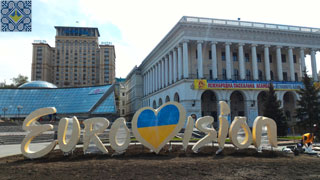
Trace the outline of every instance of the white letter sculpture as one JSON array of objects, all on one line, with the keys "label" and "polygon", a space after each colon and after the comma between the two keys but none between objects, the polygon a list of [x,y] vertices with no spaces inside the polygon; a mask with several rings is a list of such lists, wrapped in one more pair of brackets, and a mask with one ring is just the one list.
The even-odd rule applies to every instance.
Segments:
[{"label": "white letter sculpture", "polygon": [[[80,125],[78,120],[75,116],[71,118],[63,118],[59,121],[58,130],[58,141],[60,149],[64,152],[69,152],[73,150],[78,143],[80,138]],[[69,121],[72,121],[72,133],[71,137],[67,143],[66,140],[66,135]]]},{"label": "white letter sculpture", "polygon": [[[247,123],[246,122],[246,117],[244,117],[236,116],[230,127],[229,132],[229,137],[233,145],[239,148],[240,149],[248,148],[251,145],[252,141],[252,135],[249,127]],[[245,138],[243,142],[239,143],[238,139],[237,138],[237,134],[241,127],[242,129],[243,127],[245,134]]]},{"label": "white letter sculpture", "polygon": [[184,132],[183,143],[183,150],[186,151],[188,146],[188,144],[191,138],[193,130],[194,124],[194,119],[190,116],[189,115],[187,122],[186,128]]},{"label": "white letter sculpture", "polygon": [[30,131],[23,140],[21,144],[21,151],[24,156],[29,158],[32,159],[39,158],[46,155],[54,149],[57,143],[56,139],[47,146],[41,150],[34,152],[29,149],[29,146],[32,140],[37,136],[46,131],[54,129],[53,128],[53,126],[49,124],[40,125],[36,125],[37,119],[43,116],[56,113],[56,109],[52,107],[47,107],[49,108],[45,108],[37,109],[27,116],[23,123],[23,129],[26,131]]},{"label": "white letter sculpture", "polygon": [[197,153],[199,148],[200,148],[208,143],[210,143],[217,140],[217,133],[215,129],[213,128],[208,128],[208,125],[212,125],[212,124],[214,121],[213,117],[209,116],[205,116],[198,119],[196,123],[196,128],[202,132],[206,133],[207,135],[200,140],[192,147],[192,151],[196,153]]},{"label": "white letter sculpture", "polygon": [[261,143],[261,139],[262,129],[263,126],[267,126],[267,132],[269,143],[270,143],[272,147],[277,147],[277,126],[274,120],[270,118],[261,116],[258,116],[255,120],[253,126],[253,142],[256,148],[259,148]]},{"label": "white letter sculpture", "polygon": [[[130,143],[130,132],[126,125],[125,120],[124,118],[118,118],[112,125],[110,130],[109,137],[109,141],[112,148],[114,150],[118,153],[122,153],[126,150]],[[124,136],[125,140],[124,143],[120,144],[117,140],[116,138],[117,132],[120,128],[122,125],[125,130],[125,134],[126,132],[125,138]]]},{"label": "white letter sculpture", "polygon": [[[83,140],[83,151],[86,152],[86,151],[89,146],[90,140],[92,140],[98,148],[101,151],[106,154],[108,153],[108,151],[103,144],[97,135],[98,134],[104,132],[104,131],[109,125],[109,121],[105,118],[91,118],[84,121],[85,129]],[[95,129],[94,130],[93,125],[97,123],[99,123],[104,124],[99,129]]]}]

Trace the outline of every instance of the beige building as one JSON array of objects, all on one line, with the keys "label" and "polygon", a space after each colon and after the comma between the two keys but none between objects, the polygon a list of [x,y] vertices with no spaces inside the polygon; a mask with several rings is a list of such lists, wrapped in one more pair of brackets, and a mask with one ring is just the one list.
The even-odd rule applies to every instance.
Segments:
[{"label": "beige building", "polygon": [[96,85],[111,84],[115,82],[115,58],[116,58],[114,46],[110,43],[103,43],[99,45],[98,37],[100,36],[98,28],[83,27],[66,27],[56,26],[55,47],[51,47],[44,41],[34,41],[33,46],[32,77],[31,80],[42,80],[53,83],[59,87],[68,87],[91,86]]}]

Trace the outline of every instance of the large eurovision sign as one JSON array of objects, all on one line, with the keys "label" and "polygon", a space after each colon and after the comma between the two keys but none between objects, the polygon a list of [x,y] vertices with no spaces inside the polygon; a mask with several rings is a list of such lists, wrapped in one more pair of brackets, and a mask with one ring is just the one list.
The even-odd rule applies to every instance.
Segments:
[{"label": "large eurovision sign", "polygon": [[[230,113],[230,108],[226,102],[220,101],[220,105],[219,128],[218,133],[211,125],[214,121],[213,117],[207,116],[199,118],[195,123],[191,116],[186,118],[186,112],[183,106],[176,102],[169,102],[156,109],[149,107],[142,108],[136,112],[132,120],[132,132],[136,139],[142,144],[157,154],[169,141],[179,133],[184,126],[186,119],[187,122],[182,142],[183,149],[186,150],[189,144],[194,126],[200,131],[206,134],[203,138],[196,142],[192,147],[192,151],[196,153],[203,146],[209,143],[217,142],[219,147],[218,153],[222,151],[228,134],[231,142],[235,147],[242,149],[247,148],[252,144],[257,148],[260,148],[261,141],[262,127],[266,126],[268,130],[268,140],[272,147],[277,147],[277,127],[275,121],[269,118],[261,116],[256,117],[253,126],[252,133],[246,121],[246,117],[237,116],[232,122],[230,126],[227,117]],[[49,124],[40,125],[36,122],[40,117],[56,113],[55,107],[49,107],[36,110],[26,117],[23,123],[23,129],[28,132],[21,144],[21,151],[24,156],[31,159],[42,157],[51,152],[55,147],[58,144],[61,151],[67,153],[72,151],[78,143],[81,135],[81,129],[77,117],[67,118],[63,118],[59,121],[58,128],[58,139],[53,141],[44,148],[38,151],[33,151],[29,149],[31,141],[45,131],[52,130],[53,126]],[[84,153],[88,148],[90,142],[93,142],[102,153],[108,154],[108,151],[97,135],[107,129],[110,124],[108,119],[101,117],[96,117],[84,120],[83,147]],[[119,118],[111,125],[109,136],[109,140],[111,148],[120,154],[126,151],[130,143],[130,131],[127,127],[124,118]],[[117,140],[117,133],[120,127],[124,127],[126,134],[124,142],[119,143]],[[71,136],[67,141],[66,137],[69,121],[72,121],[72,131]],[[245,137],[243,141],[239,142],[237,135],[241,128],[244,129]],[[92,128],[97,124],[101,125],[97,128]]]},{"label": "large eurovision sign", "polygon": [[[194,80],[194,89],[200,90],[213,89],[223,89],[242,90],[267,90],[269,87],[270,82],[266,81],[247,81],[227,80],[209,80],[198,79]],[[291,91],[294,90],[294,91],[299,90],[299,89],[304,87],[302,82],[280,82],[274,81],[276,82],[272,82],[275,90]]]}]

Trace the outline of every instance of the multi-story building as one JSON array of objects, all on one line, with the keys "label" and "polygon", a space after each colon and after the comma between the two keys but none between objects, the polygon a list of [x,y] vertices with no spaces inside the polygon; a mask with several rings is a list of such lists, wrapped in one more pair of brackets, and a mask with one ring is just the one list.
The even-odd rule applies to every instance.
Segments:
[{"label": "multi-story building", "polygon": [[125,96],[126,91],[125,86],[125,79],[123,78],[116,78],[115,87],[115,94],[116,104],[118,116],[123,117],[125,117],[126,99],[126,94]]},{"label": "multi-story building", "polygon": [[[320,48],[320,29],[304,27],[229,20],[192,17],[183,17],[143,61],[139,67],[133,69],[138,69],[143,82],[139,86],[143,87],[142,106],[149,106],[156,108],[168,101],[178,101],[185,107],[188,116],[194,114],[198,117],[209,115],[213,116],[216,123],[219,110],[219,101],[226,101],[231,107],[231,120],[236,116],[247,116],[250,127],[255,117],[262,114],[263,102],[270,81],[274,84],[277,96],[281,103],[290,124],[295,124],[294,111],[298,97],[296,90],[303,85],[299,81],[306,71],[305,60],[306,55],[311,55],[312,73],[313,80],[318,82],[316,63],[316,53]],[[127,82],[132,81],[133,76],[128,75]],[[129,107],[134,110],[139,107]]]},{"label": "multi-story building", "polygon": [[34,41],[33,46],[32,75],[31,80],[42,80],[50,82],[60,87],[68,87],[91,86],[96,85],[111,84],[115,82],[115,51],[114,46],[109,43],[103,43],[99,45],[98,37],[100,36],[98,28],[82,27],[66,27],[56,26],[55,48],[50,46],[44,41]]},{"label": "multi-story building", "polygon": [[125,83],[126,97],[126,109],[125,111],[127,120],[131,121],[131,119],[135,112],[142,106],[143,90],[143,84],[141,72],[140,67],[139,69],[136,65],[127,76],[126,79]]}]

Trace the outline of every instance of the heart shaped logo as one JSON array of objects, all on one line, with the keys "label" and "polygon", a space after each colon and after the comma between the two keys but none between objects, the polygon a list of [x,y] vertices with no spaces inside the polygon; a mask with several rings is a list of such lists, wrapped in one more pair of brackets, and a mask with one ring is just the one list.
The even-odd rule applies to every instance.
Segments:
[{"label": "heart shaped logo", "polygon": [[186,115],[185,110],[182,105],[176,102],[168,102],[155,110],[150,107],[145,107],[138,110],[135,114],[132,120],[132,129],[133,133],[137,140],[150,149],[157,153],[162,149],[164,145],[168,142],[180,131],[184,124]]}]

